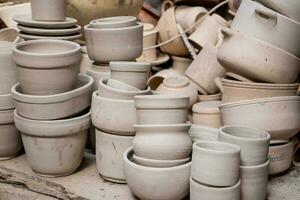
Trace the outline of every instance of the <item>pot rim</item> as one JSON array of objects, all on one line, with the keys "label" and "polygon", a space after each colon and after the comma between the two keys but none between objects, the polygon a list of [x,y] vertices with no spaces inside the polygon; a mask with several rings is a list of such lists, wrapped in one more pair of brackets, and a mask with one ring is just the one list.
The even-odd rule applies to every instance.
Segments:
[{"label": "pot rim", "polygon": [[[125,16],[119,16],[107,17],[95,19],[89,22],[90,26],[92,24],[96,25],[100,24],[105,26],[106,25],[115,24],[113,25],[117,24],[121,24],[126,22],[137,21],[137,18],[134,16],[127,16],[123,15]],[[114,21],[115,19],[119,19],[119,21]],[[111,20],[113,21],[108,21]]]},{"label": "pot rim", "polygon": [[138,156],[137,157],[134,153],[132,157],[133,159],[134,157],[144,162],[149,162],[159,164],[175,163],[182,162],[187,162],[191,160],[191,158],[190,157],[182,159],[172,160],[167,160],[151,159],[142,157]]},{"label": "pot rim", "polygon": [[[271,144],[273,140],[270,141],[269,149],[270,148],[274,149],[278,150],[276,149],[281,149],[286,148],[291,146],[293,149],[293,147],[295,143],[296,142],[293,139],[289,140],[275,140],[275,142],[278,141],[279,143],[280,144],[276,143]],[[280,143],[281,142],[283,143]]]},{"label": "pot rim", "polygon": [[[172,94],[171,95],[165,94],[161,94],[163,95],[138,95],[134,97],[135,103],[135,107],[142,110],[145,109],[158,110],[177,109],[179,108],[186,109],[189,107],[189,97],[184,96],[180,96]],[[176,105],[173,104],[177,103],[176,104]]]},{"label": "pot rim", "polygon": [[198,124],[192,124],[191,129],[190,127],[189,133],[193,134],[194,133],[196,134],[201,132],[202,134],[202,132],[209,133],[207,132],[214,134],[212,133],[219,134],[219,129],[217,128],[212,127]]},{"label": "pot rim", "polygon": [[103,135],[103,137],[115,139],[117,138],[118,139],[122,139],[122,141],[127,140],[131,140],[136,136],[132,135],[120,135],[108,133],[99,129],[96,126],[95,128],[95,134],[99,134]]},{"label": "pot rim", "polygon": [[[192,112],[198,114],[219,114],[220,112],[219,105],[221,105],[221,101],[219,100],[215,101],[204,101],[195,103],[192,107]],[[211,105],[212,105],[212,107],[208,106]]]},{"label": "pot rim", "polygon": [[247,169],[245,170],[249,169],[253,169],[252,170],[264,168],[268,166],[270,162],[269,159],[267,161],[263,163],[258,165],[250,166],[251,165],[245,166],[241,165],[240,168],[241,169]]},{"label": "pot rim", "polygon": [[112,61],[108,63],[112,72],[114,71],[129,72],[146,72],[150,71],[151,65],[150,63],[144,62],[139,62],[121,61]]},{"label": "pot rim", "polygon": [[1,116],[0,119],[0,128],[1,126],[1,125],[12,124],[14,123],[13,116],[13,115],[15,108],[12,109],[0,110],[0,115],[2,115],[2,114],[7,116],[9,117],[5,118],[2,122],[1,120]]},{"label": "pot rim", "polygon": [[233,189],[240,187],[241,183],[241,182],[240,178],[239,180],[235,185],[227,187],[214,187],[206,185],[199,183],[196,181],[191,177],[190,178],[190,183],[191,183],[196,186],[199,187],[201,187],[207,190],[208,191],[231,191]]},{"label": "pot rim", "polygon": [[[231,155],[242,152],[241,151],[241,148],[237,145],[232,144],[218,141],[198,141],[193,144],[193,151],[200,151],[211,154],[226,155]],[[218,149],[215,149],[219,147],[223,149],[222,150]],[[206,146],[200,146],[201,144]],[[214,147],[212,150],[211,147]],[[210,146],[207,146],[208,144]]]},{"label": "pot rim", "polygon": [[99,91],[95,90],[97,91],[94,91],[92,96],[96,99],[98,99],[98,101],[100,100],[104,100],[110,102],[126,103],[133,103],[134,105],[134,100],[128,99],[117,99],[105,97],[99,95]]},{"label": "pot rim", "polygon": [[136,29],[143,28],[143,24],[139,22],[137,22],[136,25],[132,26],[123,27],[115,28],[100,28],[92,27],[90,26],[92,25],[88,24],[84,26],[84,30],[92,31],[101,32],[105,32],[118,31],[131,30]]},{"label": "pot rim", "polygon": [[180,132],[188,134],[189,133],[187,133],[191,125],[191,123],[187,122],[188,123],[170,124],[137,124],[133,125],[134,128],[136,132],[136,134],[146,132],[153,132],[151,133],[158,131],[162,131],[167,133],[170,132],[174,133],[175,132]]}]

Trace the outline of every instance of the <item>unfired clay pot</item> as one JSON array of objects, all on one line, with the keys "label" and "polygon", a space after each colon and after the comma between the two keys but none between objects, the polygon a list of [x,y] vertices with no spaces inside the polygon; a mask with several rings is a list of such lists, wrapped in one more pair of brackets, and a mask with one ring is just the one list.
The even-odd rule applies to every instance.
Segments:
[{"label": "unfired clay pot", "polygon": [[192,60],[191,58],[185,57],[173,56],[171,57],[173,61],[172,68],[173,69],[180,74],[184,74],[184,73],[190,64],[191,64]]},{"label": "unfired clay pot", "polygon": [[[20,41],[20,38],[18,37],[18,33],[16,29],[12,28],[4,28],[0,30],[0,41],[4,41],[9,42],[16,43]],[[10,5],[9,7],[11,7]]]},{"label": "unfired clay pot", "polygon": [[21,149],[22,147],[22,143],[20,134],[16,129],[14,123],[13,115],[14,109],[8,109],[6,110],[0,110],[0,161],[9,159],[15,157]]},{"label": "unfired clay pot", "polygon": [[194,104],[192,109],[193,113],[193,123],[216,128],[220,128],[222,125],[220,111],[218,107],[220,104],[221,106],[221,101],[209,101],[205,102],[201,102]]},{"label": "unfired clay pot", "polygon": [[137,112],[137,120],[138,124],[176,124],[185,123],[187,120],[187,116],[189,101],[189,97],[182,97],[175,95],[145,95],[141,96],[135,96],[135,105]]},{"label": "unfired clay pot", "polygon": [[86,46],[82,46],[81,49],[81,59],[79,67],[79,72],[82,73],[86,74],[89,69],[92,68],[93,62],[94,61],[90,60],[89,56],[88,58],[87,50]]},{"label": "unfired clay pot", "polygon": [[[184,198],[189,192],[189,181],[191,165],[191,162],[181,165],[173,167],[158,168],[154,167],[149,167],[136,164],[132,161],[133,153],[134,155],[132,148],[130,148],[123,154],[124,170],[126,181],[128,185],[131,190],[137,197],[141,199],[154,200],[180,200]],[[153,188],[156,188],[154,193]]]},{"label": "unfired clay pot", "polygon": [[149,63],[137,62],[123,62],[119,61],[117,62],[110,62],[111,74],[111,78],[133,86],[142,90],[146,88],[148,79],[150,74],[151,65]]},{"label": "unfired clay pot", "polygon": [[151,159],[140,157],[139,157],[134,154],[132,158],[135,163],[143,166],[154,167],[172,167],[182,165],[190,161],[190,157],[184,159],[172,160],[163,160]]},{"label": "unfired clay pot", "polygon": [[13,99],[11,94],[10,93],[8,94],[0,95],[0,110],[4,110],[13,109],[15,107],[14,104]]},{"label": "unfired clay pot", "polygon": [[75,89],[68,92],[58,94],[37,96],[38,95],[28,95],[23,93],[20,83],[13,86],[11,91],[17,111],[17,114],[21,116],[29,119],[42,120],[50,120],[64,118],[68,117],[73,116],[81,112],[90,106],[92,90],[93,80],[90,76],[79,74],[77,83]]},{"label": "unfired clay pot", "polygon": [[188,135],[188,131],[191,125],[189,124],[165,124],[161,125],[133,125],[136,132],[136,135],[133,141],[133,148],[135,155],[140,157],[152,159],[165,160],[175,160],[188,158],[191,152],[192,148],[192,142],[190,136]]},{"label": "unfired clay pot", "polygon": [[253,127],[258,128],[262,130],[266,130],[271,136],[272,140],[287,140],[293,137],[299,132],[300,128],[300,123],[299,125],[300,117],[300,97],[294,96],[287,96],[285,97],[274,97],[261,99],[257,99],[223,104],[219,107],[221,112],[222,121],[223,125],[239,125]]},{"label": "unfired clay pot", "polygon": [[137,24],[137,18],[133,16],[115,16],[113,17],[109,17],[101,18],[93,20],[88,24],[90,24],[92,28],[121,28],[126,27],[133,26]]},{"label": "unfired clay pot", "polygon": [[31,6],[32,18],[33,20],[42,21],[64,21],[65,19],[66,12],[67,0],[50,0],[52,1],[46,0],[31,0]]},{"label": "unfired clay pot", "polygon": [[219,141],[233,144],[238,145],[241,149],[241,166],[250,166],[259,165],[265,163],[268,159],[269,144],[270,140],[270,135],[266,132],[262,130],[257,130],[259,129],[243,126],[224,126],[219,129]]},{"label": "unfired clay pot", "polygon": [[189,134],[193,141],[193,142],[205,140],[212,141],[218,141],[219,135],[219,130],[216,128],[211,127],[207,126],[205,126],[197,124],[192,124],[192,125],[189,131]]},{"label": "unfired clay pot", "polygon": [[98,91],[94,91],[92,98],[92,108],[91,106],[92,114],[92,120],[93,124],[97,129],[102,130],[109,133],[115,133],[113,134],[132,136],[136,134],[134,130],[133,125],[137,123],[136,115],[136,111],[135,107],[134,100],[113,99],[109,98],[100,96]]},{"label": "unfired clay pot", "polygon": [[13,60],[16,62],[18,71],[18,80],[24,93],[24,94],[39,95],[47,95],[67,92],[73,89],[76,83],[79,64],[81,58],[80,53],[80,47],[77,43],[59,40],[35,40],[33,41],[28,41],[17,43],[13,49]]},{"label": "unfired clay pot", "polygon": [[81,163],[87,138],[88,129],[90,125],[90,117],[91,113],[89,112],[76,117],[59,120],[44,121],[42,120],[32,120],[24,118],[18,115],[16,111],[14,113],[14,119],[17,129],[22,133],[22,137],[27,159],[33,171],[39,175],[47,177],[55,177],[66,176],[75,172]]},{"label": "unfired clay pot", "polygon": [[99,81],[102,79],[109,79],[111,76],[111,71],[108,65],[98,65],[94,63],[93,63],[92,67],[88,69],[87,70],[87,74],[93,78],[94,79],[93,90],[93,91],[98,90],[99,85]]},{"label": "unfired clay pot", "polygon": [[124,174],[123,169],[123,154],[128,148],[132,146],[132,141],[135,136],[123,136],[106,133],[97,129],[96,130],[96,161],[97,169],[102,178],[109,181],[119,183],[126,183]]},{"label": "unfired clay pot", "polygon": [[123,90],[128,91],[139,91],[141,90],[135,87],[122,82],[115,79],[108,79],[107,84],[107,86],[111,87],[115,89]]},{"label": "unfired clay pot", "polygon": [[170,68],[168,69],[162,70],[158,72],[152,76],[148,79],[147,83],[152,90],[156,90],[159,86],[161,84],[162,84],[164,79],[171,76],[180,76],[181,74],[176,71],[172,68]]},{"label": "unfired clay pot", "polygon": [[221,187],[232,186],[236,184],[239,180],[240,155],[241,149],[236,145],[221,142],[213,141],[201,141],[193,144],[192,164],[191,171],[191,178],[200,183],[207,185]]},{"label": "unfired clay pot", "polygon": [[211,95],[207,95],[199,94],[198,97],[198,101],[217,101],[221,100],[222,94],[223,93],[219,93]]}]

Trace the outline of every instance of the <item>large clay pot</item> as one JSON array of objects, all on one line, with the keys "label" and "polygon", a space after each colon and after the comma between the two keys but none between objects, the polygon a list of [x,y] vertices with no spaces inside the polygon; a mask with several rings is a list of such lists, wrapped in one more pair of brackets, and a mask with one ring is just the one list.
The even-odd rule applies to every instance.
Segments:
[{"label": "large clay pot", "polygon": [[0,110],[6,110],[15,108],[12,96],[9,92],[9,94],[0,95]]},{"label": "large clay pot", "polygon": [[218,141],[219,135],[219,130],[216,128],[211,127],[207,126],[205,126],[197,124],[192,124],[192,125],[189,131],[189,134],[193,141],[193,142],[200,141],[204,141],[202,140],[209,141]]},{"label": "large clay pot", "polygon": [[31,6],[32,18],[33,20],[42,21],[63,21],[65,20],[67,0],[50,0],[52,1],[46,0],[31,0]]}]

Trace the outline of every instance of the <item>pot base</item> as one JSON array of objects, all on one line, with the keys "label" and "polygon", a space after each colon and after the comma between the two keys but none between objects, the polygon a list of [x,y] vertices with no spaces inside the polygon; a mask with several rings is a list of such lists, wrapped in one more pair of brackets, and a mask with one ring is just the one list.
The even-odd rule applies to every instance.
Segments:
[{"label": "pot base", "polygon": [[0,161],[10,160],[11,159],[15,157],[19,154],[19,150],[18,152],[10,156],[4,157],[0,157]]},{"label": "pot base", "polygon": [[76,169],[71,171],[71,172],[60,174],[54,174],[52,175],[48,174],[44,174],[37,172],[36,171],[32,169],[33,172],[37,175],[41,177],[48,178],[56,178],[68,176],[76,172],[77,171],[77,167]]},{"label": "pot base", "polygon": [[99,173],[99,174],[101,177],[102,178],[107,181],[114,183],[122,184],[126,184],[126,180],[113,178],[112,177],[108,177],[103,175]]}]

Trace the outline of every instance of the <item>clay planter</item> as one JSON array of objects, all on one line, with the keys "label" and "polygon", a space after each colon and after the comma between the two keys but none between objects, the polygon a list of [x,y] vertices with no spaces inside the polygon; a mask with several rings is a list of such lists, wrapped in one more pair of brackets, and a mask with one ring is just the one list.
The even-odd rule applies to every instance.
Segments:
[{"label": "clay planter", "polygon": [[119,183],[126,183],[124,174],[123,169],[123,153],[132,145],[132,141],[135,136],[122,136],[110,134],[104,132],[96,129],[96,161],[97,169],[102,178],[108,181]]},{"label": "clay planter", "polygon": [[93,90],[93,91],[98,90],[99,82],[102,79],[109,79],[111,76],[111,71],[108,65],[97,65],[94,63],[91,68],[87,69],[87,74],[93,78],[94,79]]},{"label": "clay planter", "polygon": [[261,99],[257,99],[237,102],[231,103],[223,104],[219,107],[221,112],[222,121],[223,125],[239,125],[258,128],[259,129],[267,131],[271,136],[272,140],[287,140],[294,136],[299,132],[300,128],[300,123],[299,125],[300,117],[300,97],[294,96],[288,96],[284,97],[274,97]]},{"label": "clay planter", "polygon": [[93,80],[90,76],[79,74],[77,83],[75,89],[68,92],[58,94],[37,96],[38,95],[28,95],[23,93],[20,83],[13,86],[11,91],[17,111],[17,114],[25,118],[37,120],[50,120],[64,118],[73,116],[81,112],[90,106]]},{"label": "clay planter", "polygon": [[113,79],[108,79],[107,84],[107,86],[112,88],[126,91],[139,91],[141,90],[137,88],[130,85],[124,83],[120,81]]},{"label": "clay planter", "polygon": [[190,161],[190,157],[184,159],[174,160],[161,160],[151,159],[139,157],[135,155],[134,154],[132,158],[135,163],[143,166],[154,167],[172,167],[182,165],[189,162]]},{"label": "clay planter", "polygon": [[173,56],[171,57],[173,61],[172,68],[173,69],[178,73],[180,74],[184,74],[184,73],[190,64],[191,64],[192,60],[191,58],[175,56]]},{"label": "clay planter", "polygon": [[31,6],[32,18],[33,20],[42,21],[64,21],[65,19],[66,12],[67,0],[31,0]]},{"label": "clay planter", "polygon": [[127,90],[118,89],[108,86],[107,83],[109,79],[101,79],[99,82],[99,86],[98,91],[100,96],[102,97],[115,99],[126,100],[133,100],[135,95],[143,95],[150,94],[150,88],[145,89],[147,90],[142,90],[134,91],[136,90],[131,91]]},{"label": "clay planter", "polygon": [[[250,36],[244,35],[237,32],[233,32],[232,30],[223,28],[221,31],[224,37],[218,49],[217,58],[220,63],[227,71],[238,74],[245,77],[257,82],[286,83],[292,83],[296,82],[298,74],[300,70],[300,59],[284,50]],[[255,58],[255,62],[252,62],[253,58]]]},{"label": "clay planter", "polygon": [[[18,37],[18,33],[16,29],[12,28],[4,28],[0,30],[0,41],[3,41],[15,43],[19,42],[20,38]],[[10,5],[9,7],[11,7]]]},{"label": "clay planter", "polygon": [[192,125],[189,131],[189,134],[193,141],[193,142],[205,140],[208,141],[218,141],[219,135],[219,130],[216,128],[200,125],[196,124],[192,124]]},{"label": "clay planter", "polygon": [[[231,26],[232,30],[237,30],[242,33],[266,42],[284,50],[285,51],[298,57],[300,57],[300,51],[298,46],[295,40],[300,37],[300,22],[296,21],[267,8],[256,2],[248,0],[243,0],[236,14]],[[296,9],[299,15],[299,10],[296,5],[293,9]],[[285,3],[292,7],[293,5],[289,3],[285,0]],[[272,3],[276,4],[281,1],[276,0],[278,1]],[[294,3],[300,5],[298,1]],[[284,37],[281,36],[284,35]]]},{"label": "clay planter", "polygon": [[137,62],[124,62],[118,61],[120,62],[110,62],[111,74],[111,78],[117,80],[135,87],[141,89],[141,90],[146,88],[148,79],[150,74],[151,65],[149,63]]},{"label": "clay planter", "polygon": [[241,149],[241,165],[246,166],[250,166],[259,165],[265,163],[268,159],[269,144],[270,140],[270,136],[267,132],[253,128],[244,126],[224,126],[219,129],[219,141],[233,144],[238,145]]},{"label": "clay planter", "polygon": [[216,187],[204,185],[197,182],[191,178],[190,179],[190,200],[207,200],[211,199],[216,200],[240,200],[240,194],[241,182],[240,180],[234,185],[230,187]]},{"label": "clay planter", "polygon": [[8,109],[6,110],[0,110],[0,161],[10,159],[16,156],[21,149],[22,147],[22,143],[20,134],[16,129],[14,123],[13,115],[14,109]]},{"label": "clay planter", "polygon": [[0,74],[0,95],[6,94],[10,93],[10,89],[17,81],[17,69],[15,64],[12,59],[12,53],[13,43],[5,41],[0,41],[0,64],[1,62],[0,69],[1,73]]},{"label": "clay planter", "polygon": [[[131,61],[137,58],[142,54],[143,48],[143,26],[141,23],[137,23],[137,25],[133,26],[118,28],[92,28],[91,25],[86,25],[84,28],[87,47],[89,57],[97,63],[107,63],[111,61]],[[102,45],[96,45],[100,43]]]},{"label": "clay planter", "polygon": [[294,144],[295,144],[294,140],[288,141],[278,141],[274,140],[276,141],[271,141],[269,149],[269,159],[270,163],[269,168],[269,174],[271,174],[272,175],[281,173],[287,170],[291,165],[293,156]]},{"label": "clay planter", "polygon": [[165,160],[173,160],[184,159],[189,157],[192,149],[192,143],[191,139],[188,134],[188,131],[191,125],[189,124],[165,124],[161,125],[133,125],[136,132],[136,135],[133,141],[133,149],[136,156],[150,159]]},{"label": "clay planter", "polygon": [[113,17],[109,17],[97,19],[93,20],[89,23],[92,28],[121,28],[133,26],[137,24],[137,18],[133,16],[115,16]]},{"label": "clay planter", "polygon": [[90,125],[90,112],[84,114],[76,117],[67,119],[46,121],[40,120],[32,120],[24,118],[18,115],[16,111],[14,113],[14,119],[17,129],[22,133],[22,137],[27,159],[33,171],[39,175],[47,177],[55,177],[66,176],[75,172],[79,166],[82,160],[88,132],[88,129]]},{"label": "clay planter", "polygon": [[8,94],[0,95],[0,110],[4,110],[13,109],[15,107],[14,104],[13,99],[11,94],[10,93]]},{"label": "clay planter", "polygon": [[13,60],[16,62],[18,71],[18,80],[24,94],[39,95],[47,95],[67,92],[73,89],[77,81],[77,75],[79,64],[81,58],[80,53],[80,47],[77,43],[59,40],[37,40],[33,41],[19,42],[13,49]]},{"label": "clay planter", "polygon": [[[181,165],[173,167],[158,168],[139,165],[132,161],[133,151],[131,147],[123,154],[124,170],[126,181],[128,185],[131,190],[137,197],[141,199],[154,200],[180,200],[184,198],[189,192],[189,181],[191,165],[191,162]],[[153,192],[153,188],[155,188],[155,192]]]},{"label": "clay planter", "polygon": [[94,91],[92,98],[92,120],[93,124],[97,129],[102,130],[109,133],[113,133],[119,135],[123,135],[132,136],[136,134],[134,130],[133,125],[137,123],[136,115],[136,111],[134,103],[134,100],[129,100],[113,99],[105,97],[100,96],[98,92]]},{"label": "clay planter", "polygon": [[222,102],[224,103],[228,103],[230,102],[246,100],[264,98],[271,97],[288,96],[292,96],[296,95],[297,89],[299,85],[299,83],[291,84],[270,84],[266,83],[246,82],[236,81],[223,78],[221,80],[216,80],[216,82],[222,93]]},{"label": "clay planter", "polygon": [[206,44],[185,72],[185,76],[186,76],[192,81],[200,88],[210,94],[214,94],[218,92],[218,89],[215,83],[215,78],[224,76],[225,70],[222,66],[221,66],[217,60],[217,48],[213,46],[208,44],[207,46]]},{"label": "clay planter", "polygon": [[187,120],[187,116],[189,101],[189,97],[181,97],[174,95],[145,95],[141,96],[135,96],[135,105],[137,112],[137,120],[138,124],[176,124],[185,123]]},{"label": "clay planter", "polygon": [[254,200],[252,199],[259,200],[265,200],[267,196],[268,175],[269,161],[266,161],[266,162],[260,165],[252,166],[241,166],[240,168],[241,188],[241,199],[246,200]]},{"label": "clay planter", "polygon": [[198,182],[206,185],[222,187],[235,185],[239,180],[240,154],[241,150],[238,146],[221,142],[207,141],[201,141],[193,144],[192,166],[191,169],[191,178]]},{"label": "clay planter", "polygon": [[217,101],[221,100],[222,95],[221,93],[217,93],[217,94],[210,95],[206,95],[200,94],[198,96],[198,101]]},{"label": "clay planter", "polygon": [[193,123],[207,126],[217,128],[221,127],[222,125],[219,107],[217,106],[221,105],[221,101],[209,101],[205,102],[201,102],[194,104],[192,109],[193,113]]}]

